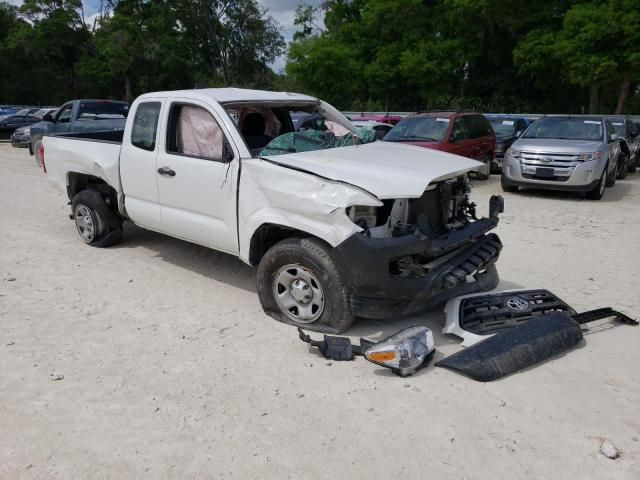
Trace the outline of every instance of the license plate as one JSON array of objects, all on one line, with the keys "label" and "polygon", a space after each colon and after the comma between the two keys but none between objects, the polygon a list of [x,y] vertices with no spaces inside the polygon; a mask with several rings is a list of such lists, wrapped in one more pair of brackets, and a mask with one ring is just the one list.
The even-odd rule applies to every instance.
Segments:
[{"label": "license plate", "polygon": [[553,168],[542,167],[538,167],[537,169],[536,167],[536,176],[545,177],[554,177],[555,173]]}]

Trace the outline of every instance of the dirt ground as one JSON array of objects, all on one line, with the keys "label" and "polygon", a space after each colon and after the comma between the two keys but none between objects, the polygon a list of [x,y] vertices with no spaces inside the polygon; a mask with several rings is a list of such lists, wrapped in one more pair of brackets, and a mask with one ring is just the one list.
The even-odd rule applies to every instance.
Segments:
[{"label": "dirt ground", "polygon": [[[0,479],[267,478],[451,478],[460,479],[520,478],[640,479],[640,328],[617,326],[586,334],[586,341],[570,353],[496,382],[484,384],[433,366],[406,380],[359,358],[352,362],[328,362],[299,341],[295,329],[273,321],[262,312],[255,290],[255,271],[235,258],[129,225],[122,244],[105,250],[84,246],[68,216],[67,198],[53,189],[26,150],[0,146]],[[601,202],[583,200],[571,195],[535,192],[505,194],[506,211],[497,230],[505,246],[498,265],[503,288],[546,287],[580,310],[610,305],[640,319],[640,173],[607,190]],[[425,324],[435,331],[438,359],[457,350],[459,341],[439,334],[445,315],[439,310],[394,322],[359,320],[348,334],[378,339],[408,324]],[[484,214],[491,194],[500,192],[498,176],[478,183],[472,194]],[[612,461],[598,452],[603,438],[610,438],[623,455]],[[52,382],[51,374],[61,374],[65,378]]]}]

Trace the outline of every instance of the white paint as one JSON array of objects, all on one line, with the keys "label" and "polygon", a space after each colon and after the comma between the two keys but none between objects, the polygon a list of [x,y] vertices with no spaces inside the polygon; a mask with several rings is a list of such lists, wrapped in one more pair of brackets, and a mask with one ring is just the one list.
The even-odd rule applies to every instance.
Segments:
[{"label": "white paint", "polygon": [[375,142],[370,144],[265,157],[274,162],[316,174],[337,181],[345,182],[359,187],[371,193],[380,199],[409,198],[419,198],[430,183],[465,173],[479,167],[481,163],[471,159],[431,149],[391,142]]}]

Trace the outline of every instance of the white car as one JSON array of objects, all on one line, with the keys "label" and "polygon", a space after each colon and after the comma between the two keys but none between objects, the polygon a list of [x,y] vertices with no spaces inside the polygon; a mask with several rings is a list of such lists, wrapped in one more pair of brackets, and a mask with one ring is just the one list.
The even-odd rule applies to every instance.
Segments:
[{"label": "white car", "polygon": [[289,111],[321,113],[337,132],[357,138],[357,129],[338,111],[322,101],[306,95],[226,88],[147,93],[134,101],[124,131],[43,136],[42,165],[51,181],[69,197],[77,231],[86,244],[98,247],[110,246],[121,239],[123,221],[234,255],[257,268],[257,289],[264,310],[277,320],[318,331],[341,332],[348,328],[356,317],[389,318],[431,307],[455,296],[495,288],[499,279],[494,265],[502,248],[499,238],[489,231],[497,226],[502,197],[492,197],[489,218],[476,219],[475,205],[468,200],[470,188],[466,173],[481,165],[474,160],[419,147],[381,142],[310,151],[298,151],[292,146],[282,155],[261,156],[260,151],[276,137],[310,134],[294,131]]}]

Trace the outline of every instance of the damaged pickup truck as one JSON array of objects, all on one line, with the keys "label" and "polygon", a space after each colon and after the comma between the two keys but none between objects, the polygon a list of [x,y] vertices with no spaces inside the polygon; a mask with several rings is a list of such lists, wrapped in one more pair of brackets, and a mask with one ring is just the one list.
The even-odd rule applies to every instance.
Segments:
[{"label": "damaged pickup truck", "polygon": [[[258,267],[257,289],[264,311],[277,320],[316,331],[337,333],[348,329],[355,317],[388,318],[423,310],[457,296],[492,289],[499,283],[495,263],[502,247],[498,236],[491,232],[503,208],[501,196],[492,196],[488,218],[476,218],[475,204],[469,201],[470,186],[466,174],[480,164],[470,159],[413,146],[378,142],[364,144],[366,136],[331,106],[315,98],[298,94],[224,88],[150,93],[140,96],[132,106],[124,130],[43,137],[40,163],[52,182],[68,196],[77,231],[86,245],[110,247],[121,239],[123,221],[240,257],[242,261]],[[322,130],[296,133],[289,112],[320,114],[325,120]]]}]

